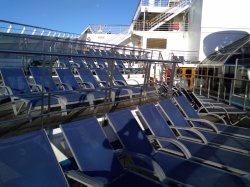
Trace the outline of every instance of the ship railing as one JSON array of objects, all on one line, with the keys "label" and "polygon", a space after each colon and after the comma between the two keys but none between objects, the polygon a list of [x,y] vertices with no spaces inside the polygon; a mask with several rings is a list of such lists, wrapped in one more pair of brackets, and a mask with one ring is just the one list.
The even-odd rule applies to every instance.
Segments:
[{"label": "ship railing", "polygon": [[169,5],[169,0],[160,0],[162,1],[156,0],[151,3],[149,0],[142,0],[141,3],[142,6],[146,6],[161,7],[168,7]]},{"label": "ship railing", "polygon": [[[154,30],[155,31],[161,31],[178,32],[184,32],[188,31],[189,23],[181,22],[166,22],[166,23]],[[149,21],[134,21],[133,25],[135,26],[132,28],[136,31],[148,31],[155,25],[151,22]]]},{"label": "ship railing", "polygon": [[198,61],[199,56],[199,52],[197,51],[192,51],[176,50],[171,50],[169,54],[169,55],[168,59],[170,60],[174,59],[182,62],[188,64],[188,63],[191,64],[189,63],[195,64],[199,63],[199,59]]},{"label": "ship railing", "polygon": [[195,74],[193,90],[196,93],[200,95],[204,95],[208,97],[208,98],[212,98],[229,104],[230,105],[234,105],[245,110],[250,110],[250,81],[246,78],[242,79],[236,78],[232,78],[217,76],[211,76],[205,75]]},{"label": "ship railing", "polygon": [[89,27],[92,33],[95,34],[116,34],[127,33],[129,31],[130,25],[126,25],[112,24],[90,24]]},{"label": "ship railing", "polygon": [[[91,109],[91,106],[78,106],[73,108],[69,108],[61,110],[54,110],[51,108],[49,103],[46,107],[42,105],[42,107],[36,111],[32,112],[31,116],[27,116],[24,112],[15,117],[10,111],[10,108],[7,100],[6,104],[7,108],[0,108],[0,124],[5,126],[12,125],[20,126],[27,122],[31,125],[30,124],[42,125],[40,126],[48,125],[47,120],[50,119],[53,123],[57,120],[63,120],[59,122],[57,121],[58,124],[65,120],[69,119],[69,116],[62,116],[62,113],[70,113],[74,114],[70,117],[77,117],[80,112],[84,113],[81,115],[93,114],[96,110]],[[58,56],[73,57],[84,57],[84,55],[76,54],[71,56],[66,53],[39,53],[32,50],[28,51],[18,51],[0,49],[0,55],[5,57],[9,55],[17,55],[21,57],[22,63],[17,66],[10,63],[5,66],[10,67],[19,67],[24,68],[26,73],[29,66],[35,66],[46,67],[50,69],[50,75],[57,79],[57,77],[52,71],[55,63],[55,61]],[[171,62],[160,60],[153,60],[154,56],[160,59],[160,55],[157,50],[152,50],[152,53],[148,53],[143,55],[137,59],[137,62],[145,63],[145,66],[143,66],[145,73],[141,75],[144,80],[143,86],[147,85],[149,81],[150,66],[156,62],[161,63],[171,63]],[[118,104],[121,102],[127,103],[131,103],[130,99],[127,100],[119,101],[112,103],[109,101],[94,106],[103,109],[104,114],[106,112],[105,108],[109,109],[110,106],[114,104]],[[156,96],[142,96],[138,98],[132,98],[135,103],[139,103],[145,99]],[[1,88],[0,91],[0,102],[4,101],[9,98],[5,94],[1,93]],[[114,61],[111,59],[117,59],[117,57],[110,57],[108,63],[114,66]],[[26,74],[27,78],[32,82],[32,76],[29,74]],[[38,61],[31,61],[32,57],[33,58],[41,59]],[[29,121],[31,118],[34,119],[29,123]],[[51,95],[50,91],[48,91],[48,95]],[[0,86],[2,80],[0,78]],[[108,71],[112,71],[109,68]],[[107,86],[106,89],[110,89]],[[44,96],[42,94],[41,98]],[[1,107],[3,106],[1,102]],[[113,74],[109,72],[109,74]]]},{"label": "ship railing", "polygon": [[[42,54],[48,54],[48,53],[52,54],[59,53],[57,54],[78,55],[84,55],[85,52],[91,49],[96,50],[112,51],[116,51],[122,54],[133,54],[142,57],[146,57],[146,54],[151,57],[151,56],[158,61],[158,57],[161,52],[162,51],[158,51],[157,55],[150,55],[152,52],[152,50],[145,49],[127,46],[116,45],[104,43],[93,42],[89,41],[77,40],[73,40],[53,38],[35,37],[28,35],[15,34],[5,33],[0,33],[1,38],[4,39],[4,43],[0,43],[0,48],[2,51],[6,51],[6,53],[10,53],[19,52],[24,53],[32,51],[33,53]],[[6,41],[7,43],[9,45],[6,45]],[[155,53],[156,49],[154,52]]]},{"label": "ship railing", "polygon": [[67,32],[41,27],[30,25],[19,23],[4,20],[0,20],[0,32],[7,33],[19,34],[26,35],[33,35],[42,36],[53,37],[64,38],[75,39],[80,37],[80,35],[75,33]]}]

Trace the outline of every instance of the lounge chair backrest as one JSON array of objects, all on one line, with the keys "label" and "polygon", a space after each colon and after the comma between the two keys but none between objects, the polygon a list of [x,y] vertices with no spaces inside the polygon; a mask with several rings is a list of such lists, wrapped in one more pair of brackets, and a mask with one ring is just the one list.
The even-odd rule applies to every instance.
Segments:
[{"label": "lounge chair backrest", "polygon": [[90,68],[96,68],[96,66],[94,62],[94,59],[92,58],[84,58],[86,63],[87,64],[88,64]]},{"label": "lounge chair backrest", "polygon": [[107,73],[105,69],[97,68],[95,68],[95,71],[100,80],[105,82],[109,82],[109,78]]},{"label": "lounge chair backrest", "polygon": [[105,65],[105,61],[106,60],[102,59],[98,58],[100,59],[96,59],[97,63],[98,63],[99,67],[103,68],[107,68],[106,63]]},{"label": "lounge chair backrest", "polygon": [[[160,137],[164,137],[169,138],[176,139],[176,137],[175,135],[169,127],[167,123],[159,111],[154,104],[146,104],[144,105],[138,107],[138,108],[143,118],[147,123],[147,124],[153,135]],[[161,147],[166,147],[170,144],[168,142],[160,141],[159,140],[159,145],[160,143]]]},{"label": "lounge chair backrest", "polygon": [[0,71],[1,71],[2,79],[4,83],[4,85],[10,87],[13,93],[13,95],[26,94],[27,94],[31,93],[30,88],[28,84],[27,80],[23,71],[21,68],[1,68]]},{"label": "lounge chair backrest", "polygon": [[95,117],[82,120],[68,123],[60,126],[62,130],[68,144],[73,154],[79,168],[82,171],[86,174],[94,177],[98,176],[101,178],[103,177],[109,180],[120,175],[123,171],[123,168],[120,163],[106,137],[103,130]]},{"label": "lounge chair backrest", "polygon": [[190,127],[188,123],[185,119],[181,113],[177,108],[172,102],[170,99],[166,99],[159,102],[159,104],[160,108],[162,109],[163,113],[167,115],[167,117],[173,124],[174,125],[181,127]]},{"label": "lounge chair backrest", "polygon": [[60,167],[52,149],[46,134],[44,130],[40,130],[34,132],[14,137],[0,141],[0,153],[1,167],[0,171],[1,181],[0,179],[1,186],[68,186],[67,182]]},{"label": "lounge chair backrest", "polygon": [[79,90],[81,89],[79,85],[74,77],[74,76],[70,69],[56,69],[56,72],[61,82],[64,83],[69,84],[73,89],[74,90]]},{"label": "lounge chair backrest", "polygon": [[100,88],[100,85],[99,84],[90,70],[91,69],[84,68],[80,68],[77,70],[83,82],[89,82],[93,84],[95,88]]},{"label": "lounge chair backrest", "polygon": [[126,109],[121,111],[110,113],[107,115],[110,124],[114,130],[118,135],[118,137],[121,141],[124,146],[124,148],[128,150],[129,151],[136,152],[144,154],[149,155],[153,152],[153,148],[146,136],[143,132],[130,110]]},{"label": "lounge chair backrest", "polygon": [[80,57],[74,57],[73,60],[74,63],[80,65],[78,66],[82,68],[83,67],[87,67],[87,66],[82,60]]},{"label": "lounge chair backrest", "polygon": [[193,101],[197,107],[198,108],[203,107],[203,105],[196,96],[193,92],[188,92],[190,96],[193,100]]},{"label": "lounge chair backrest", "polygon": [[30,70],[36,83],[37,84],[42,86],[44,85],[45,90],[47,91],[51,90],[49,91],[58,91],[58,89],[53,79],[49,70],[49,68],[45,67],[31,67]]},{"label": "lounge chair backrest", "polygon": [[116,62],[116,63],[119,67],[120,68],[125,69],[126,68],[122,60],[117,59]]},{"label": "lounge chair backrest", "polygon": [[178,104],[181,108],[187,115],[190,118],[198,118],[198,119],[200,118],[196,111],[194,109],[190,104],[187,99],[183,96],[178,96],[176,97],[175,98],[175,99]]},{"label": "lounge chair backrest", "polygon": [[124,81],[122,82],[127,83],[123,76],[117,67],[116,69],[115,67],[114,73],[113,77],[114,75],[114,80]]},{"label": "lounge chair backrest", "polygon": [[58,58],[61,64],[62,63],[65,67],[70,68],[71,66],[71,65],[69,61],[69,58],[67,57],[58,57]]}]

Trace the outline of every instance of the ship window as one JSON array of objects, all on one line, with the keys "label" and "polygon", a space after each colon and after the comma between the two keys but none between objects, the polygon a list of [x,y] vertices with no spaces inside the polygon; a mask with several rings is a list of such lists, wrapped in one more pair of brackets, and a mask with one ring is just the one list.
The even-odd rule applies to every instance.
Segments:
[{"label": "ship window", "polygon": [[147,41],[147,48],[160,49],[166,49],[167,44],[167,40],[166,39],[162,39],[156,38],[158,39],[154,38],[148,38]]}]

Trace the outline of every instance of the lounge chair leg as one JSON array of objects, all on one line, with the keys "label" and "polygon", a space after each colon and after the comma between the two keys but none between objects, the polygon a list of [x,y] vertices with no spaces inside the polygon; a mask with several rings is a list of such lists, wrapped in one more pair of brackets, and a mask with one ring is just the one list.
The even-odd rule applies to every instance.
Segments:
[{"label": "lounge chair leg", "polygon": [[93,110],[94,110],[94,100],[95,98],[93,94],[88,94],[87,97],[88,103],[89,101],[90,109]]}]

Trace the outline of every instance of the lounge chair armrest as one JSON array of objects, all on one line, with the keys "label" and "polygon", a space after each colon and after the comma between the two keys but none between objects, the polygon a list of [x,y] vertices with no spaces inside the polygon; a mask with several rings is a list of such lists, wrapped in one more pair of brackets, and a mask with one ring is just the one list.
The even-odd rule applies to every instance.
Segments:
[{"label": "lounge chair armrest", "polygon": [[72,170],[65,172],[65,173],[67,177],[72,179],[82,184],[89,186],[97,187],[101,187],[105,186],[105,183],[101,182],[103,181],[98,181],[98,180],[91,177],[82,173],[82,172],[74,170]]},{"label": "lounge chair armrest", "polygon": [[124,81],[120,80],[115,80],[114,82],[118,84],[116,85],[120,85],[127,86],[127,85]]},{"label": "lounge chair armrest", "polygon": [[41,85],[34,84],[30,84],[31,90],[34,91],[34,90],[38,92],[41,92],[42,90],[42,89]]},{"label": "lounge chair armrest", "polygon": [[[170,143],[177,147],[177,148],[181,150],[181,151],[184,155],[186,158],[187,159],[191,158],[192,155],[191,154],[186,146],[177,140],[169,138],[156,136],[150,135],[149,134],[148,138],[157,140],[161,141],[165,141]],[[162,148],[158,149],[161,150],[161,149]]]},{"label": "lounge chair armrest", "polygon": [[97,81],[100,83],[104,86],[108,85],[107,84],[107,82],[105,81]]},{"label": "lounge chair armrest", "polygon": [[128,156],[130,157],[139,159],[147,164],[150,163],[153,168],[154,171],[152,172],[155,172],[160,181],[164,181],[166,180],[166,176],[165,173],[161,167],[158,163],[148,156],[143,154],[132,152],[125,150],[121,149],[117,149],[116,152],[116,153]]},{"label": "lounge chair armrest", "polygon": [[0,89],[5,89],[5,90],[8,96],[9,95],[13,95],[13,93],[10,87],[6,86],[0,86]]},{"label": "lounge chair armrest", "polygon": [[[94,85],[90,82],[83,82],[82,84],[86,85],[90,87],[90,89],[95,89]],[[87,88],[87,87],[86,86],[86,88]]]},{"label": "lounge chair armrest", "polygon": [[67,90],[73,90],[72,86],[68,85],[70,84],[64,83],[58,83],[60,84],[56,84],[62,87]]},{"label": "lounge chair armrest", "polygon": [[200,122],[208,126],[218,134],[220,133],[220,132],[216,126],[211,122],[205,119],[201,119],[191,118],[184,118],[187,120],[193,122]]},{"label": "lounge chair armrest", "polygon": [[75,62],[71,65],[74,67],[75,65],[76,68],[80,68],[81,67],[79,63]]},{"label": "lounge chair armrest", "polygon": [[202,140],[203,142],[203,143],[207,144],[208,142],[206,138],[202,133],[197,130],[193,128],[189,128],[179,127],[170,127],[177,130],[183,130],[188,131],[192,133]]},{"label": "lounge chair armrest", "polygon": [[127,81],[132,81],[136,82],[137,85],[140,85],[138,81],[134,79],[127,79]]},{"label": "lounge chair armrest", "polygon": [[223,119],[224,118],[218,115],[219,114],[209,113],[199,113],[199,114],[201,117],[206,116],[210,116],[208,115],[215,117],[219,119],[226,125],[228,123]]}]

